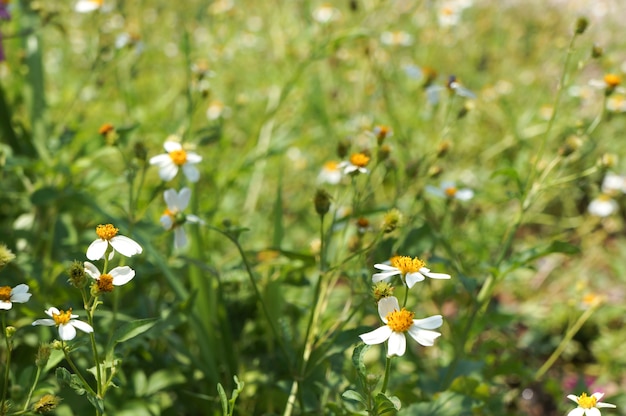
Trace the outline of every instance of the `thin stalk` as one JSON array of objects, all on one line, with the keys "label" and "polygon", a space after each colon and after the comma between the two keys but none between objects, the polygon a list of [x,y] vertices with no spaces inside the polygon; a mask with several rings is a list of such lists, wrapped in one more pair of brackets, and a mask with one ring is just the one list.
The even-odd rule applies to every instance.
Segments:
[{"label": "thin stalk", "polygon": [[[97,392],[97,397],[103,398],[103,390],[101,370],[99,355],[97,350],[97,346],[95,337],[95,333],[93,331],[89,333],[91,342],[91,346],[93,351],[93,357],[95,362],[96,368]],[[94,327],[93,320],[93,315],[98,304],[97,297],[94,300],[94,301],[90,310],[87,310],[87,316],[89,325],[93,328]]]},{"label": "thin stalk", "polygon": [[4,408],[9,380],[10,371],[11,355],[12,350],[11,346],[11,342],[7,334],[6,327],[5,314],[2,314],[2,329],[5,340],[6,348],[6,359],[3,385],[1,398],[0,401],[0,410]]},{"label": "thin stalk", "polygon": [[387,389],[390,374],[391,364],[392,357],[387,356],[386,359],[385,373],[383,383],[381,390],[381,393],[385,394]]},{"label": "thin stalk", "polygon": [[[81,381],[86,390],[94,396],[98,397],[97,393],[93,389],[80,372],[76,366],[71,359],[66,347],[67,347],[66,343],[63,341],[62,349],[66,360],[74,372]],[[95,411],[99,414],[98,410]]]},{"label": "thin stalk", "polygon": [[30,388],[24,405],[23,410],[21,413],[23,413],[27,411],[35,389],[38,383],[41,373],[42,368],[41,366],[37,366],[37,368],[34,382]]}]

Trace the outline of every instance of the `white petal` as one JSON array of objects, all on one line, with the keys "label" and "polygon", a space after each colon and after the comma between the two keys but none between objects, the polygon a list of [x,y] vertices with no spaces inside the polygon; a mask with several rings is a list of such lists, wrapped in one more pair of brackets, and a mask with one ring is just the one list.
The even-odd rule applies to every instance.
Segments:
[{"label": "white petal", "polygon": [[585,412],[583,408],[578,407],[569,412],[567,416],[583,416]]},{"label": "white petal", "polygon": [[40,325],[49,326],[55,326],[56,324],[54,320],[53,319],[49,319],[45,318],[47,319],[40,319],[36,320],[31,324],[34,326]]},{"label": "white petal", "polygon": [[12,307],[12,302],[8,301],[0,301],[0,310],[10,310]]},{"label": "white petal", "polygon": [[616,408],[616,405],[607,403],[599,402],[596,405],[596,407],[601,408]]},{"label": "white petal", "polygon": [[387,319],[386,316],[393,311],[400,310],[399,303],[396,297],[390,296],[391,297],[386,297],[379,300],[378,305],[378,309],[379,315],[383,321],[383,322],[387,323]]},{"label": "white petal", "polygon": [[86,333],[89,333],[93,332],[93,328],[87,323],[81,321],[75,320],[70,320],[69,324],[67,325],[71,325],[80,330]]},{"label": "white petal", "polygon": [[54,315],[57,315],[61,312],[55,307],[51,307],[45,311],[46,314],[51,317]]},{"label": "white petal", "polygon": [[168,181],[174,178],[176,175],[178,171],[178,166],[172,162],[172,163],[165,164],[160,166],[159,170],[159,174],[160,178],[164,181]]},{"label": "white petal", "polygon": [[577,404],[578,404],[578,396],[571,394],[567,396],[567,398],[573,401]]},{"label": "white petal", "polygon": [[462,201],[466,201],[472,199],[474,195],[474,192],[470,189],[461,189],[456,192],[455,197],[457,199]]},{"label": "white petal", "polygon": [[395,267],[385,263],[381,263],[379,264],[375,264],[374,267],[380,270],[385,271],[396,271],[399,273],[401,272]]},{"label": "white petal", "polygon": [[166,214],[160,217],[160,222],[163,227],[165,230],[169,230],[171,229],[173,225],[173,221],[171,216]]},{"label": "white petal", "polygon": [[28,293],[29,287],[25,284],[20,284],[12,289],[10,298],[11,302],[20,303],[24,303],[28,301],[32,295],[31,293]]},{"label": "white petal", "polygon": [[419,328],[424,329],[435,329],[441,327],[443,323],[442,315],[435,315],[427,318],[421,319],[413,319],[413,325]]},{"label": "white petal", "polygon": [[373,331],[363,334],[359,336],[364,343],[370,345],[379,344],[385,342],[390,336],[392,332],[393,332],[389,326],[384,325]]},{"label": "white petal", "polygon": [[108,246],[108,242],[102,239],[98,239],[93,241],[88,248],[86,253],[86,257],[90,260],[98,260],[103,258]]},{"label": "white petal", "polygon": [[198,182],[200,175],[198,170],[194,165],[187,163],[186,164],[182,166],[183,172],[189,181],[193,183]]},{"label": "white petal", "polygon": [[202,219],[195,215],[191,214],[187,215],[186,216],[186,222],[193,223],[204,224],[204,222]]},{"label": "white petal", "polygon": [[424,346],[430,346],[434,345],[435,339],[442,335],[438,332],[418,328],[418,327],[414,325],[409,328],[408,332],[411,337],[420,344]]},{"label": "white petal", "polygon": [[407,273],[406,277],[405,278],[408,288],[412,288],[415,284],[424,280],[425,280],[425,278],[421,273],[417,272],[413,273]]},{"label": "white petal", "polygon": [[198,163],[202,161],[202,156],[192,152],[188,152],[186,156],[186,159],[187,163],[194,164]]},{"label": "white petal", "polygon": [[593,407],[595,408],[586,409],[585,412],[585,416],[601,416],[601,412],[597,408]]},{"label": "white petal", "polygon": [[189,202],[191,195],[191,191],[189,188],[185,187],[179,191],[178,196],[178,209],[182,211],[186,209],[189,203]]},{"label": "white petal", "polygon": [[426,268],[420,268],[420,273],[430,278],[437,279],[450,279],[451,277],[450,275],[441,273],[434,273],[430,272],[430,270]]},{"label": "white petal", "polygon": [[82,13],[86,13],[91,12],[96,10],[100,7],[99,3],[92,0],[79,0],[76,4],[74,10],[77,12]]},{"label": "white petal", "polygon": [[179,249],[183,247],[187,244],[187,237],[185,232],[183,228],[182,227],[178,227],[174,229],[175,241],[175,245],[174,243],[175,248]]},{"label": "white petal", "polygon": [[121,267],[117,267],[111,270],[110,274],[113,279],[112,283],[114,286],[118,286],[123,285],[127,283],[134,278],[135,274],[134,270],[127,266],[123,266]]},{"label": "white petal", "polygon": [[17,294],[27,293],[29,289],[29,286],[25,284],[19,284],[12,289],[11,292],[12,295]]},{"label": "white petal", "polygon": [[124,236],[118,235],[109,240],[114,249],[121,254],[127,257],[142,253],[142,247],[138,243],[131,239]]},{"label": "white petal", "polygon": [[164,191],[164,199],[167,206],[170,211],[176,211],[180,210],[180,208],[178,204],[178,192],[174,189],[171,189],[171,188]]},{"label": "white petal", "polygon": [[85,272],[90,275],[93,279],[97,279],[99,278],[101,274],[98,268],[93,264],[89,262],[84,262],[84,264]]},{"label": "white petal", "polygon": [[597,402],[601,400],[604,395],[604,393],[600,392],[596,392],[591,395],[591,396],[595,398]]},{"label": "white petal", "polygon": [[395,356],[393,355],[401,356],[405,354],[406,348],[406,338],[403,332],[392,332],[389,338],[388,345],[388,349],[387,356]]},{"label": "white petal", "polygon": [[396,275],[401,274],[401,272],[397,270],[393,270],[395,271],[391,271],[379,273],[375,273],[372,277],[372,281],[375,283],[389,278]]},{"label": "white petal", "polygon": [[169,153],[173,151],[181,150],[182,149],[182,145],[178,142],[172,141],[166,141],[164,144],[164,149]]},{"label": "white petal", "polygon": [[66,341],[74,339],[76,335],[76,331],[74,327],[71,322],[68,323],[59,325],[58,329],[59,335],[61,339],[62,340]]},{"label": "white petal", "polygon": [[427,185],[425,188],[426,192],[427,192],[436,196],[441,197],[446,197],[445,193],[444,192],[441,188],[432,186],[433,185]]},{"label": "white petal", "polygon": [[149,162],[151,166],[152,165],[156,165],[160,167],[166,165],[172,164],[172,162],[171,157],[167,154],[161,154],[150,158]]}]

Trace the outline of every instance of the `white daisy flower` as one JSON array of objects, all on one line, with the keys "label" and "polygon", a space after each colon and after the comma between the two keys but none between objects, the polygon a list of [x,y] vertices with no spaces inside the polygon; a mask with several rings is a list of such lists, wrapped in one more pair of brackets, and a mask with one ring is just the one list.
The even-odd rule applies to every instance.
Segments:
[{"label": "white daisy flower", "polygon": [[333,185],[337,184],[341,181],[342,173],[338,162],[334,161],[329,161],[324,164],[319,174],[317,179],[318,183],[325,183]]},{"label": "white daisy flower", "polygon": [[402,31],[386,31],[381,34],[380,39],[383,44],[390,46],[410,46],[413,42],[413,37],[409,33]]},{"label": "white daisy flower", "polygon": [[571,394],[566,397],[578,404],[578,407],[569,412],[567,416],[601,416],[600,408],[616,408],[616,405],[602,402],[599,402],[604,395],[604,393],[597,392],[588,397],[586,393],[584,393],[580,396],[572,395]]},{"label": "white daisy flower", "polygon": [[142,253],[142,248],[138,243],[131,239],[121,235],[117,235],[119,229],[114,227],[111,223],[104,225],[98,225],[96,228],[96,233],[99,238],[93,241],[87,249],[86,257],[90,260],[98,260],[103,258],[110,244],[112,250],[109,259],[112,258],[115,251],[127,257]]},{"label": "white daisy flower", "polygon": [[609,216],[618,211],[619,208],[618,203],[609,196],[605,194],[601,194],[589,203],[588,212],[593,215],[600,217],[605,217]]},{"label": "white daisy flower", "polygon": [[74,11],[81,13],[87,13],[92,12],[101,8],[103,4],[104,0],[80,0],[75,4]]},{"label": "white daisy flower", "polygon": [[159,168],[159,175],[163,181],[168,181],[174,178],[178,172],[179,168],[182,168],[183,172],[189,181],[196,183],[199,179],[199,171],[194,165],[201,161],[202,157],[195,153],[185,151],[179,142],[169,140],[164,143],[164,149],[169,153],[158,155],[153,157],[148,161],[152,165],[157,165]]},{"label": "white daisy flower", "polygon": [[603,179],[602,186],[602,191],[607,194],[626,193],[626,176],[620,175],[608,171]]},{"label": "white daisy flower", "polygon": [[452,75],[448,78],[447,86],[437,85],[431,85],[426,88],[427,99],[431,105],[435,105],[439,103],[441,91],[442,92],[446,90],[455,95],[470,99],[476,99],[477,97],[475,93],[466,88],[457,80],[456,76]]},{"label": "white daisy flower", "polygon": [[186,187],[177,192],[173,189],[169,189],[164,192],[164,197],[167,207],[160,219],[162,226],[167,230],[174,230],[175,240],[175,248],[179,248],[184,247],[187,243],[187,237],[182,225],[188,222],[193,223],[204,223],[199,217],[189,214],[183,214],[183,212],[188,206],[191,195],[191,190]]},{"label": "white daisy flower", "polygon": [[363,153],[355,153],[350,156],[349,161],[343,161],[339,164],[339,168],[342,169],[344,174],[354,174],[361,173],[365,174],[368,173],[368,169],[366,167],[370,161],[370,157]]},{"label": "white daisy flower", "polygon": [[389,264],[381,263],[373,266],[383,272],[373,274],[372,281],[375,283],[389,278],[396,275],[400,275],[408,288],[412,288],[418,282],[425,280],[425,277],[436,279],[450,279],[451,275],[440,273],[433,273],[426,267],[426,263],[417,257],[413,258],[406,256],[395,256],[390,259]]},{"label": "white daisy flower", "polygon": [[426,191],[434,195],[445,198],[454,199],[465,201],[472,199],[474,195],[474,191],[470,189],[466,188],[461,189],[457,188],[455,183],[451,181],[442,181],[439,187],[429,186],[431,185],[426,186]]},{"label": "white daisy flower", "polygon": [[341,12],[330,4],[327,3],[322,5],[313,11],[312,15],[314,19],[319,23],[324,24],[337,20],[341,17]]},{"label": "white daisy flower", "polygon": [[25,284],[20,284],[13,288],[6,286],[0,287],[0,310],[10,310],[12,307],[12,303],[24,303],[28,301],[32,295],[29,291],[29,286]]},{"label": "white daisy flower", "polygon": [[115,267],[107,273],[101,274],[100,270],[93,264],[89,262],[84,262],[85,272],[90,276],[97,281],[99,292],[110,292],[113,290],[113,286],[120,286],[125,284],[134,278],[135,274],[134,270],[127,266]]},{"label": "white daisy flower", "polygon": [[384,297],[378,303],[378,311],[381,319],[386,324],[373,331],[360,335],[360,337],[364,343],[370,345],[383,343],[388,340],[388,345],[387,356],[390,357],[395,355],[400,356],[404,355],[406,348],[406,338],[405,333],[407,333],[417,342],[423,346],[433,346],[434,342],[441,334],[431,330],[441,327],[443,320],[441,315],[437,315],[422,319],[413,319],[414,313],[400,308],[397,298],[393,297]]},{"label": "white daisy flower", "polygon": [[64,341],[68,341],[74,339],[76,335],[76,328],[86,333],[90,333],[93,332],[93,328],[89,324],[75,319],[79,315],[72,314],[72,310],[71,308],[67,311],[60,310],[54,307],[51,307],[44,312],[53,319],[39,319],[33,322],[32,325],[57,326],[60,339]]}]

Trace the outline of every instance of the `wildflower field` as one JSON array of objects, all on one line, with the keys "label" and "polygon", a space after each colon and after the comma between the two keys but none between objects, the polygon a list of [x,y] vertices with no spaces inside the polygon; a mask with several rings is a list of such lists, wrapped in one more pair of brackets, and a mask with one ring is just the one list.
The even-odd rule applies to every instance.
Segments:
[{"label": "wildflower field", "polygon": [[593,416],[626,414],[626,228],[626,26],[626,3],[620,0],[429,0],[258,1],[248,0],[72,0],[62,1],[0,0],[0,415],[408,415],[548,415]]}]

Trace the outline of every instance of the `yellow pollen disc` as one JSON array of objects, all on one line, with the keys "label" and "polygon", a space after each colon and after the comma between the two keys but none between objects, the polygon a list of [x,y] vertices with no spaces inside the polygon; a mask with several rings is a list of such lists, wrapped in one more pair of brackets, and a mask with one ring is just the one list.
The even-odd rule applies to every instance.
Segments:
[{"label": "yellow pollen disc", "polygon": [[362,153],[356,153],[350,156],[350,163],[355,166],[362,167],[364,167],[369,163],[370,157]]},{"label": "yellow pollen disc", "polygon": [[100,127],[98,131],[100,135],[105,135],[114,130],[115,129],[114,126],[110,123],[105,123]]},{"label": "yellow pollen disc", "polygon": [[418,272],[421,268],[425,267],[425,262],[416,257],[413,259],[407,256],[395,256],[390,259],[391,265],[401,271],[403,276],[409,273],[413,273]]},{"label": "yellow pollen disc", "polygon": [[618,75],[612,74],[606,74],[604,77],[604,82],[610,87],[616,87],[621,83],[621,79]]},{"label": "yellow pollen disc", "polygon": [[362,217],[357,220],[357,226],[363,228],[365,228],[369,226],[369,220],[366,218],[365,218]]},{"label": "yellow pollen disc", "polygon": [[175,213],[168,209],[165,209],[164,213],[162,214],[165,215],[166,215],[172,218],[176,217],[175,216]]},{"label": "yellow pollen disc", "polygon": [[177,150],[175,150],[169,153],[169,155],[172,160],[176,165],[181,166],[185,164],[187,160],[187,155],[185,150],[181,149]]},{"label": "yellow pollen disc", "polygon": [[70,321],[71,317],[72,309],[70,308],[66,313],[62,310],[59,311],[59,314],[55,314],[53,313],[52,317],[55,322],[57,326],[64,324],[66,324]]},{"label": "yellow pollen disc", "polygon": [[96,233],[98,237],[104,240],[109,240],[116,236],[119,230],[120,229],[116,228],[111,224],[108,224],[104,225],[98,225],[96,229]]},{"label": "yellow pollen disc", "polygon": [[442,15],[449,16],[453,15],[454,14],[454,10],[452,8],[448,7],[445,7],[441,9]]},{"label": "yellow pollen disc", "polygon": [[98,289],[101,292],[112,292],[113,290],[113,278],[111,275],[107,274],[102,274],[97,281]]},{"label": "yellow pollen disc", "polygon": [[414,313],[406,310],[404,307],[401,311],[396,310],[389,313],[386,317],[387,321],[387,325],[395,332],[406,332],[413,325],[413,321]]},{"label": "yellow pollen disc", "polygon": [[457,188],[455,187],[449,187],[444,190],[445,195],[449,197],[453,197],[455,196],[457,192]]},{"label": "yellow pollen disc", "polygon": [[10,301],[11,292],[11,288],[8,286],[2,286],[4,287],[0,287],[0,301]]},{"label": "yellow pollen disc", "polygon": [[587,396],[586,392],[582,394],[578,399],[578,404],[581,408],[586,409],[596,408],[597,399],[593,396]]},{"label": "yellow pollen disc", "polygon": [[324,164],[324,169],[327,171],[337,171],[339,166],[338,162],[334,161],[329,161]]}]

